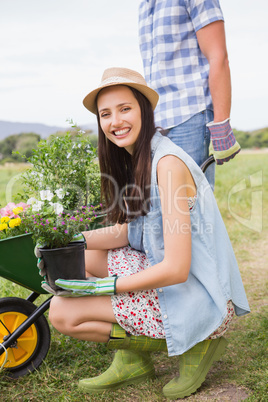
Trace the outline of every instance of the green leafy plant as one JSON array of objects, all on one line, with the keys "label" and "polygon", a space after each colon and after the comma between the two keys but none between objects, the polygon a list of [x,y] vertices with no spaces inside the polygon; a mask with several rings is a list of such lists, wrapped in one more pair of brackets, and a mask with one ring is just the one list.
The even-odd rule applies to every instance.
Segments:
[{"label": "green leafy plant", "polygon": [[62,201],[64,208],[71,211],[80,206],[94,204],[98,204],[100,200],[100,176],[98,163],[96,163],[97,157],[96,149],[92,145],[88,136],[84,136],[82,131],[79,131],[77,135],[73,137],[70,133],[59,137],[51,136],[49,140],[43,140],[38,143],[37,149],[34,149],[32,155],[26,160],[33,166],[22,175],[22,182],[24,189],[24,194],[20,194],[23,198],[36,197],[40,190],[47,190],[54,192],[59,189],[63,189],[64,197]]}]

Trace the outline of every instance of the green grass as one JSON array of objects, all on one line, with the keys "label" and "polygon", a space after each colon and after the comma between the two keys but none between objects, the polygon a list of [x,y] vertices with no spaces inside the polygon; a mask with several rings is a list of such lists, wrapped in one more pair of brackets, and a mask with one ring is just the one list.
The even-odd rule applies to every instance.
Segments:
[{"label": "green grass", "polygon": [[[205,382],[197,393],[186,400],[193,400],[227,400],[213,396],[213,390],[224,388],[225,384],[244,389],[248,395],[247,401],[267,401],[267,332],[268,328],[267,311],[267,292],[268,210],[268,161],[267,154],[240,154],[232,161],[221,167],[217,167],[215,193],[218,203],[235,251],[251,308],[251,314],[244,317],[236,317],[226,335],[228,342],[227,351],[221,360],[215,364],[209,373]],[[134,387],[130,387],[102,396],[91,396],[78,392],[77,383],[79,379],[98,375],[107,368],[112,360],[113,353],[107,350],[105,345],[79,341],[62,335],[51,327],[52,342],[48,355],[38,371],[27,376],[14,380],[7,379],[3,371],[0,376],[1,401],[8,401],[71,401],[157,401],[163,401],[162,388],[178,371],[178,357],[168,358],[165,353],[153,354],[157,375],[156,379]],[[253,191],[261,191],[262,208],[258,207],[257,220],[261,218],[262,224],[262,232],[255,231],[237,221],[237,216],[250,222]],[[12,296],[25,297],[30,293],[25,289],[3,279],[0,283],[0,297]],[[228,207],[228,197],[232,188],[243,179],[248,187],[232,195]],[[251,187],[250,176],[262,172],[262,185]],[[40,296],[43,301],[47,296]]]},{"label": "green grass", "polygon": [[16,202],[15,198],[16,194],[20,191],[21,186],[20,185],[20,177],[23,172],[29,167],[25,164],[11,164],[8,166],[0,166],[0,208],[4,207],[9,201]]}]

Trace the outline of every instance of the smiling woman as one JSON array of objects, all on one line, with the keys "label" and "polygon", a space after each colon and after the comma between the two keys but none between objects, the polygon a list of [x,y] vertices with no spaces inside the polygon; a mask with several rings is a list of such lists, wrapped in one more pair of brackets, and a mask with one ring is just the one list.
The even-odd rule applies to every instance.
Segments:
[{"label": "smiling woman", "polygon": [[[155,351],[168,351],[170,356],[179,355],[180,377],[172,380],[163,389],[164,396],[173,399],[182,398],[196,391],[204,381],[211,365],[224,354],[226,343],[224,335],[235,313],[241,315],[249,313],[249,307],[232,247],[210,186],[202,171],[189,155],[156,130],[153,111],[159,97],[146,83],[140,73],[124,68],[105,69],[100,85],[85,97],[84,105],[98,116],[99,142],[98,148],[101,176],[102,194],[110,227],[84,232],[87,248],[85,254],[87,280],[70,280],[58,279],[55,284],[65,290],[68,297],[62,297],[56,292],[50,307],[50,319],[53,326],[62,333],[86,341],[108,342],[109,348],[118,350],[110,368],[99,377],[80,380],[79,387],[83,392],[100,393],[133,383],[138,383],[154,376],[154,366],[149,353]],[[201,230],[200,222],[211,230]]]},{"label": "smiling woman", "polygon": [[[147,212],[150,198],[151,152],[148,146],[155,131],[153,110],[155,109],[159,97],[157,93],[149,87],[143,77],[138,73],[132,70],[124,68],[108,68],[104,73],[100,85],[86,96],[83,102],[86,108],[97,115],[99,126],[99,160],[101,171],[106,173],[102,175],[102,192],[111,222],[123,223],[128,215],[136,216]],[[123,160],[127,169],[118,169],[116,160]],[[121,139],[116,137],[115,132],[120,133],[121,129],[128,129]],[[128,204],[128,214],[126,210],[125,205],[126,199]],[[128,102],[128,108],[121,107]],[[112,185],[111,179],[117,184]],[[104,114],[99,113],[100,109]]]},{"label": "smiling woman", "polygon": [[[107,138],[119,147],[123,147],[131,154],[133,154],[135,144],[139,135],[141,128],[141,111],[138,102],[130,88],[126,86],[119,85],[115,88],[105,88],[99,93],[97,103],[98,111],[101,127]],[[121,99],[125,99],[123,103]]]}]

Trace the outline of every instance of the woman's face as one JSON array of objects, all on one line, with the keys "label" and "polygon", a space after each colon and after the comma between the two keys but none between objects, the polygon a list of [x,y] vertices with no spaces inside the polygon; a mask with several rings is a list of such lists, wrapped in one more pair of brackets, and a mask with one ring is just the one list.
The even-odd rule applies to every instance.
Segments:
[{"label": "woman's face", "polygon": [[107,138],[119,147],[124,147],[131,155],[133,152],[135,143],[140,133],[141,127],[141,112],[139,104],[132,91],[126,86],[120,85],[105,88],[99,93],[97,101],[97,106],[100,120],[100,124],[103,131]]}]

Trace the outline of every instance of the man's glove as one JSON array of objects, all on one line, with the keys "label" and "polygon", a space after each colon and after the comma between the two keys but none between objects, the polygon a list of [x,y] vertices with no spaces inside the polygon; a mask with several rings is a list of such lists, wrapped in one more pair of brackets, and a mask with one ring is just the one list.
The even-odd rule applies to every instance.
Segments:
[{"label": "man's glove", "polygon": [[[226,162],[233,158],[241,149],[239,144],[236,140],[232,129],[230,125],[230,118],[223,121],[215,123],[213,122],[208,123],[207,126],[210,132],[211,137],[210,149],[212,154],[213,154],[217,164],[221,165]],[[212,150],[211,148],[212,144]]]},{"label": "man's glove", "polygon": [[[37,242],[37,243],[34,249],[34,253],[38,260],[37,261],[37,266],[39,270],[39,274],[44,277],[46,274],[46,270],[44,264],[43,258],[41,253],[40,248],[45,248],[46,246],[46,244]],[[74,235],[71,241],[70,240],[70,244],[79,243],[84,243],[86,249],[86,241],[84,235],[81,233]]]},{"label": "man's glove", "polygon": [[112,295],[116,294],[116,284],[117,276],[113,276],[111,277],[101,278],[97,278],[91,277],[84,280],[73,280],[57,279],[54,283],[66,291],[72,292],[65,295],[70,297],[77,296],[101,296]]}]

